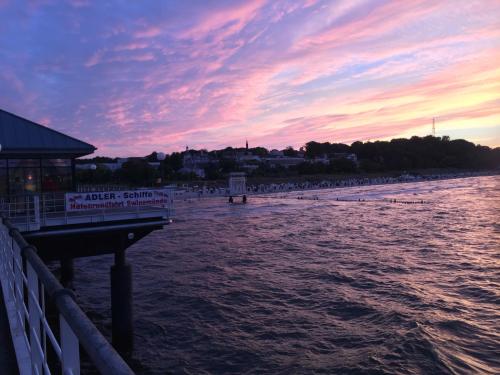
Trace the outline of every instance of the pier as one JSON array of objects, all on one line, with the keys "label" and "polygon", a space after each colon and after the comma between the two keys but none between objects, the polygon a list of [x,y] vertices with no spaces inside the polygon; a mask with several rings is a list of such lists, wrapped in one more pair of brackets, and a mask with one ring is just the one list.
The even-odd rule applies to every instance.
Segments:
[{"label": "pier", "polygon": [[[80,374],[80,349],[84,350],[92,365],[102,374],[134,374],[119,354],[128,355],[133,351],[132,266],[126,262],[126,249],[150,233],[169,224],[173,213],[173,191],[165,188],[139,189],[125,189],[118,191],[80,192],[75,181],[75,158],[93,153],[96,147],[4,111],[0,111],[0,323],[9,329],[0,335],[2,354],[0,358],[0,373],[39,374]],[[115,261],[110,271],[112,331],[112,346],[102,335],[79,307],[74,294],[74,258],[114,253]],[[46,262],[60,262],[61,272],[59,281],[48,268]]]}]

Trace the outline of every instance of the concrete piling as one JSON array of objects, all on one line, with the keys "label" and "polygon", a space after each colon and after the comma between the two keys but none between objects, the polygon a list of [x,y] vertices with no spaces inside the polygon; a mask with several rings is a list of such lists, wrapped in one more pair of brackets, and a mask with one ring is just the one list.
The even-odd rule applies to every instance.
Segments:
[{"label": "concrete piling", "polygon": [[111,298],[112,320],[112,343],[116,350],[124,354],[131,353],[133,349],[133,322],[132,299],[132,269],[131,265],[126,263],[124,250],[115,251],[115,263],[111,268]]}]

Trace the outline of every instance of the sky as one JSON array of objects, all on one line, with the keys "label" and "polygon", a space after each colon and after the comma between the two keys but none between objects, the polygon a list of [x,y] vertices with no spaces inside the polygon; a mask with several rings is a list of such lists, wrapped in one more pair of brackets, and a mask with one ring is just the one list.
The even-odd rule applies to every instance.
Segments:
[{"label": "sky", "polygon": [[173,152],[191,148],[220,149],[228,146],[243,147],[247,138],[250,145],[282,149],[290,145],[297,148],[309,141],[349,143],[431,134],[432,118],[436,117],[436,135],[463,138],[488,146],[500,146],[500,0],[409,0],[401,1],[367,0],[296,1],[260,0],[139,1],[43,0],[36,1],[0,0],[0,108],[89,142],[98,147],[97,155],[120,156],[145,155],[153,151]]}]

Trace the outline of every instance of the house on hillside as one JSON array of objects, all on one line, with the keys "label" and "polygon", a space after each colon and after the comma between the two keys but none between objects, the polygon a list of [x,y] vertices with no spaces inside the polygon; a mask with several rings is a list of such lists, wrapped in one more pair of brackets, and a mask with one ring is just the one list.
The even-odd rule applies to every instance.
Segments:
[{"label": "house on hillside", "polygon": [[218,160],[214,158],[205,151],[186,151],[183,156],[183,167],[178,172],[185,174],[190,174],[192,173],[201,178],[205,178],[205,168],[213,164],[218,164]]},{"label": "house on hillside", "polygon": [[350,161],[355,164],[354,165],[358,166],[359,164],[359,162],[356,154],[354,153],[333,153],[331,156],[331,160],[335,161],[336,160],[345,159]]}]

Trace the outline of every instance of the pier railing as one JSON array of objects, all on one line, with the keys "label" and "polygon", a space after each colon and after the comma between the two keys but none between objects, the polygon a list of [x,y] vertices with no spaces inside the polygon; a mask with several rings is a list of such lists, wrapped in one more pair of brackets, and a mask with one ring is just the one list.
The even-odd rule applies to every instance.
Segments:
[{"label": "pier railing", "polygon": [[[77,224],[89,224],[115,221],[157,218],[170,219],[174,214],[173,202],[174,194],[172,189],[148,190],[147,191],[163,195],[162,199],[152,200],[153,203],[143,204],[138,200],[139,204],[119,207],[113,202],[98,208],[71,210],[68,203],[67,193],[46,193],[38,195],[34,194],[17,196],[0,197],[0,214],[9,219],[13,225],[23,232],[36,231],[44,227]],[[127,193],[140,193],[146,190],[128,190]],[[115,195],[125,193],[122,191],[112,191]],[[98,192],[94,194],[108,194],[110,193]],[[84,196],[88,193],[80,193]]]},{"label": "pier railing", "polygon": [[[0,227],[0,281],[3,293],[5,306],[9,320],[13,344],[16,354],[19,371],[21,375],[33,374],[42,375],[58,373],[72,375],[80,375],[80,345],[83,347],[94,366],[103,374],[133,374],[133,372],[98,330],[76,303],[72,291],[63,287],[38,256],[35,248],[27,243],[17,229],[6,218],[1,218]],[[54,330],[49,322],[46,310],[49,301],[56,306],[59,324]],[[55,353],[55,361],[49,358],[51,353]]]}]

